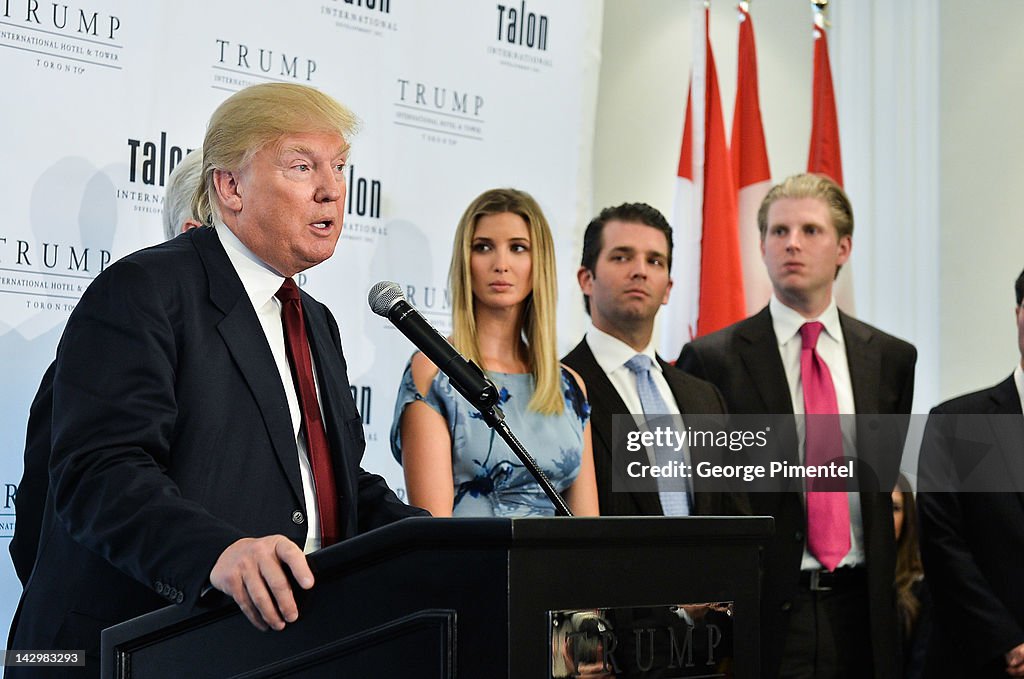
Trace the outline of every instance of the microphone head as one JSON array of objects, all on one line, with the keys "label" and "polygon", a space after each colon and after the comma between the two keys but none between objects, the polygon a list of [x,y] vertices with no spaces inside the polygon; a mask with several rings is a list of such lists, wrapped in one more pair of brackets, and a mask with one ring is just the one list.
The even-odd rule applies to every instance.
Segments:
[{"label": "microphone head", "polygon": [[375,314],[386,317],[393,306],[400,301],[405,301],[404,293],[401,288],[397,283],[390,281],[380,281],[371,288],[368,293],[368,303],[371,309]]}]

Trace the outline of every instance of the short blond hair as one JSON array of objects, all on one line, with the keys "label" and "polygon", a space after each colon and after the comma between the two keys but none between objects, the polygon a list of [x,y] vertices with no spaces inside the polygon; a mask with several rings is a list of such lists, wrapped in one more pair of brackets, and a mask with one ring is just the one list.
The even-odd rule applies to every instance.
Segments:
[{"label": "short blond hair", "polygon": [[507,188],[488,190],[476,197],[465,210],[456,228],[449,274],[453,300],[453,344],[464,355],[482,367],[476,324],[470,262],[473,238],[477,224],[481,217],[509,212],[520,216],[527,224],[530,240],[532,291],[527,299],[521,319],[521,331],[526,337],[530,371],[535,381],[535,391],[528,405],[531,410],[544,414],[561,414],[565,408],[561,385],[561,370],[557,354],[556,327],[557,286],[554,247],[550,227],[539,205],[531,195],[523,191]]},{"label": "short blond hair", "polygon": [[833,224],[840,239],[846,236],[852,237],[854,224],[852,206],[850,200],[842,187],[826,176],[806,173],[791,176],[771,188],[759,207],[757,219],[761,240],[765,238],[768,226],[768,212],[771,204],[780,199],[791,199],[814,198],[823,200],[828,208]]},{"label": "short blond hair", "polygon": [[354,113],[331,97],[311,87],[288,83],[265,83],[246,88],[232,95],[217,108],[211,117],[203,144],[203,179],[195,193],[192,212],[205,224],[214,224],[220,217],[216,202],[213,176],[215,170],[236,171],[245,166],[252,157],[263,148],[289,134],[326,132],[337,134],[346,139],[357,131],[360,122]]}]

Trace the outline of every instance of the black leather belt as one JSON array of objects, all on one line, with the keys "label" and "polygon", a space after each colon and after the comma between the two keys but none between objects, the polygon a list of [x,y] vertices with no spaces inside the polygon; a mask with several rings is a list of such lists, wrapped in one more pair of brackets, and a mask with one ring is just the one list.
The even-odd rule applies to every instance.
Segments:
[{"label": "black leather belt", "polygon": [[863,585],[867,579],[866,569],[862,567],[843,567],[830,572],[826,570],[801,571],[800,578],[801,585],[813,591],[827,591]]}]

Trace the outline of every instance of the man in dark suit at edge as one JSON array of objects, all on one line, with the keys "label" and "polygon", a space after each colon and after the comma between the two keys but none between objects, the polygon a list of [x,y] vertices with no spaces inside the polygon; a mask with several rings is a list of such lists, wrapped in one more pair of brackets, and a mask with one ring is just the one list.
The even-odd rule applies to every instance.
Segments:
[{"label": "man in dark suit at edge", "polygon": [[[47,470],[50,452],[53,378],[57,363],[51,362],[44,374],[30,408],[24,457],[23,475],[19,483],[15,498],[17,520],[9,549],[16,573],[24,587],[34,566],[49,483]],[[191,213],[192,199],[200,181],[202,168],[202,151],[193,151],[178,163],[169,175],[163,210],[164,234],[166,241],[202,224]]]},{"label": "man in dark suit at edge", "polygon": [[[912,345],[890,336],[837,310],[832,285],[852,249],[853,215],[849,200],[839,185],[824,177],[804,174],[788,178],[769,192],[758,211],[762,255],[774,290],[769,305],[758,314],[685,345],[676,366],[719,387],[732,414],[840,413],[845,414],[910,414],[917,352]],[[831,503],[827,512],[807,509],[808,493],[750,493],[753,513],[775,517],[775,532],[762,557],[761,665],[763,677],[869,677],[895,679],[900,669],[894,586],[895,550],[890,492],[817,493]],[[871,433],[843,426],[841,446],[852,451],[859,440],[865,449],[872,448]],[[803,365],[815,376],[811,389],[804,390]],[[892,446],[897,464],[899,446]]]},{"label": "man in dark suit at edge", "polygon": [[[86,676],[98,676],[100,630],[172,602],[190,606],[211,586],[230,595],[256,628],[280,630],[299,616],[288,574],[305,590],[314,585],[305,552],[420,512],[401,503],[380,478],[359,468],[364,445],[360,418],[351,397],[337,324],[327,308],[296,288],[292,276],[331,257],[342,227],[348,141],[357,123],[352,113],[326,95],[305,86],[273,83],[249,87],[231,96],[213,113],[204,142],[204,181],[196,196],[194,213],[213,226],[194,229],[178,239],[129,255],[110,266],[90,285],[71,316],[58,347],[53,396],[54,419],[50,473],[53,511],[46,510],[36,566],[23,595],[21,616],[11,638],[14,650],[86,649]],[[6,676],[40,676],[40,668],[11,668]]]},{"label": "man in dark suit at edge", "polygon": [[594,453],[601,515],[728,514],[737,513],[736,508],[720,506],[729,499],[718,493],[698,493],[679,510],[678,506],[667,511],[662,502],[676,500],[683,491],[668,491],[670,497],[654,492],[613,491],[614,468],[613,451],[621,453],[624,448],[613,441],[612,416],[645,413],[638,391],[638,382],[647,376],[632,371],[627,364],[641,355],[667,411],[648,415],[724,413],[722,398],[713,385],[674,369],[655,354],[653,335],[655,318],[661,306],[667,303],[672,285],[670,273],[673,246],[671,226],[659,211],[645,203],[627,203],[604,209],[586,228],[578,279],[592,324],[583,340],[562,360],[584,378],[591,406]]},{"label": "man in dark suit at edge", "polygon": [[[927,585],[933,599],[933,633],[926,652],[924,677],[983,679],[989,677],[1024,676],[1024,592],[1019,555],[1024,549],[1024,488],[1021,484],[1021,456],[1024,446],[1024,270],[1015,281],[1015,310],[1020,358],[1011,375],[997,385],[947,401],[933,409],[921,454],[918,501],[921,531],[921,549]],[[951,456],[959,454],[971,459],[982,441],[993,445],[987,449],[981,478],[993,492],[978,487],[958,488],[937,474],[953,466]],[[976,435],[985,432],[994,437],[989,440]],[[956,441],[963,440],[965,447],[960,450]],[[958,426],[964,434],[956,436]]]}]

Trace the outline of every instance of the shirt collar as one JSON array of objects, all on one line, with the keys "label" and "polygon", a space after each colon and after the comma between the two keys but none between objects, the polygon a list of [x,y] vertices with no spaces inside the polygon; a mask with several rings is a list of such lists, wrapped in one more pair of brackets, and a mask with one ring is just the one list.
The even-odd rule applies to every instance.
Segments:
[{"label": "shirt collar", "polygon": [[269,301],[274,298],[284,281],[283,277],[251,252],[223,222],[217,221],[215,228],[228,257],[240,279],[254,309],[260,309]]},{"label": "shirt collar", "polygon": [[656,358],[656,353],[654,347],[654,336],[642,351],[638,352],[623,341],[591,325],[588,329],[586,335],[587,342],[597,362],[604,372],[608,374],[623,367],[625,363],[639,353],[646,355],[651,359],[655,370],[661,371],[661,367]]},{"label": "shirt collar", "polygon": [[827,335],[843,346],[844,341],[836,303],[834,298],[830,299],[829,304],[818,318],[808,319],[803,317],[800,313],[784,304],[773,294],[770,299],[769,306],[773,327],[779,346],[785,345],[798,334],[801,327],[806,323],[816,321],[821,322]]}]

